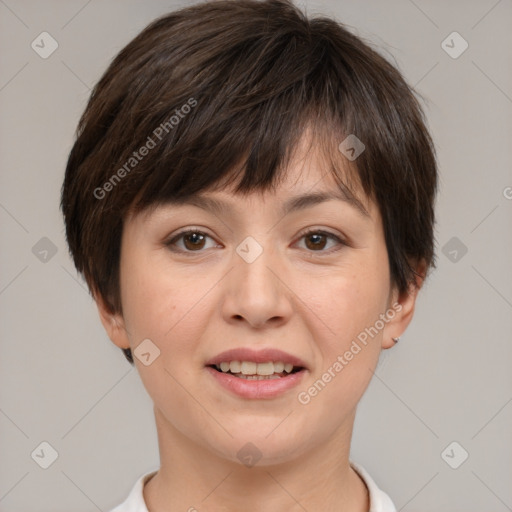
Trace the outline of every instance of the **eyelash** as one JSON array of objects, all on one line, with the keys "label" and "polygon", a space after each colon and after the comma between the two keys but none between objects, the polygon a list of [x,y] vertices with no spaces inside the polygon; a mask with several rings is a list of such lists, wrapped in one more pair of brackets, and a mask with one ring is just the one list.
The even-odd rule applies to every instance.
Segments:
[{"label": "eyelash", "polygon": [[[211,236],[199,229],[189,228],[178,233],[171,239],[164,244],[174,252],[190,254],[205,252],[201,250],[197,251],[193,251],[171,248],[178,240],[189,234],[200,234],[213,239]],[[312,228],[301,233],[298,240],[301,240],[309,235],[316,234],[325,236],[334,240],[341,246],[348,246],[348,243],[333,233],[324,230]],[[334,253],[341,249],[341,247],[331,250],[308,251],[312,257],[322,257]]]}]

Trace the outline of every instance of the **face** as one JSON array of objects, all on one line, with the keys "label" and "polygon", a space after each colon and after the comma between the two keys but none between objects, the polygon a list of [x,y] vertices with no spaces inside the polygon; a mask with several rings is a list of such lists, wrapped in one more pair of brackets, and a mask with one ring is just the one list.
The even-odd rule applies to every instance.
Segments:
[{"label": "face", "polygon": [[[137,369],[164,428],[180,434],[215,455],[238,462],[241,448],[252,441],[262,457],[260,464],[285,462],[347,434],[358,402],[372,377],[381,349],[393,345],[390,338],[400,336],[412,312],[414,298],[400,298],[391,286],[388,260],[381,217],[375,203],[364,201],[368,216],[342,198],[302,204],[302,208],[282,210],[293,197],[320,192],[339,194],[339,187],[313,152],[306,157],[299,153],[290,164],[285,182],[274,192],[240,197],[227,190],[202,193],[202,197],[222,202],[224,209],[212,209],[190,204],[166,206],[126,219],[122,241],[120,274],[123,315],[115,318],[116,329],[104,313],[102,317],[112,340],[120,347],[131,347]],[[244,373],[273,373],[273,377],[240,377]]]}]

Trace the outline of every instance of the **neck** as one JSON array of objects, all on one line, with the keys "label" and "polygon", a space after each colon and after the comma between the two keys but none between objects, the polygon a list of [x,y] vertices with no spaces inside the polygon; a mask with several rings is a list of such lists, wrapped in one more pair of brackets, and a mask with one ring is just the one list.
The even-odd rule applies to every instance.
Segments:
[{"label": "neck", "polygon": [[155,416],[159,441],[161,466],[159,472],[144,486],[144,499],[150,512],[165,512],[169,510],[200,511],[239,511],[254,512],[262,510],[262,503],[266,512],[321,510],[328,512],[369,512],[369,498],[366,486],[357,473],[349,465],[350,440],[355,413],[332,436],[329,442],[286,462],[269,465],[257,465],[250,467],[228,460],[198,444],[173,427],[155,407]]}]

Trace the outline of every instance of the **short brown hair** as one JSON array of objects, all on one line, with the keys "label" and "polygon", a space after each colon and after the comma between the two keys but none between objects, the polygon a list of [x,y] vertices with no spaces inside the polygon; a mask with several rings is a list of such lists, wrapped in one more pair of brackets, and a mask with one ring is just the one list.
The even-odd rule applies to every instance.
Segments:
[{"label": "short brown hair", "polygon": [[[428,269],[435,266],[434,235],[434,203],[437,186],[437,168],[434,148],[419,102],[399,71],[367,43],[349,31],[343,24],[323,16],[307,17],[289,0],[222,0],[193,5],[156,19],[119,52],[95,87],[77,128],[76,139],[67,163],[61,199],[69,248],[77,270],[83,274],[91,291],[100,295],[112,312],[122,312],[119,285],[119,265],[123,221],[129,211],[137,212],[237,180],[237,194],[267,190],[283,177],[283,171],[306,126],[314,127],[315,139],[332,164],[330,170],[348,194],[351,189],[341,178],[340,163],[345,158],[337,146],[352,133],[364,144],[365,149],[353,163],[354,174],[367,196],[375,201],[382,216],[392,282],[403,293],[415,279],[416,272],[411,262],[425,260]],[[133,364],[130,349],[124,349],[125,356]]]}]

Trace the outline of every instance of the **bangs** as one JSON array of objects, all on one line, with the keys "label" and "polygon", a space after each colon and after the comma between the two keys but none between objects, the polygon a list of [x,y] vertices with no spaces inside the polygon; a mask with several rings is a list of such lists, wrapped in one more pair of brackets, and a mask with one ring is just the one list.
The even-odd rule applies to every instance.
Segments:
[{"label": "bangs", "polygon": [[[270,41],[255,39],[242,45],[229,48],[230,61],[220,53],[212,56],[210,66],[201,61],[196,65],[207,70],[188,70],[188,89],[177,99],[172,81],[146,85],[145,98],[137,97],[137,101],[146,105],[145,109],[131,113],[131,126],[111,126],[112,138],[117,137],[121,130],[132,129],[136,136],[118,159],[118,167],[129,159],[131,152],[151,138],[156,144],[125,180],[131,181],[123,193],[123,183],[116,187],[120,197],[121,215],[154,208],[159,205],[181,200],[200,192],[224,189],[234,186],[234,192],[241,195],[272,190],[284,181],[290,160],[305,139],[309,139],[310,148],[320,155],[325,168],[347,195],[362,207],[356,192],[362,185],[366,196],[373,196],[373,185],[363,169],[348,160],[337,147],[350,134],[356,133],[365,140],[374,138],[367,133],[369,127],[378,127],[374,119],[367,123],[365,118],[374,111],[366,105],[359,113],[354,111],[363,101],[352,93],[357,86],[350,65],[334,58],[325,41],[314,44],[304,39],[304,34],[291,34],[287,32],[280,37],[273,36]],[[196,103],[173,127],[169,122],[184,105]],[[161,74],[153,73],[153,82],[162,81]],[[166,122],[168,131],[159,130]]]},{"label": "bangs", "polygon": [[[322,172],[321,180],[334,181],[346,197],[363,213],[368,214],[367,205],[370,198],[362,196],[358,169],[338,149],[340,141],[344,139],[338,126],[334,128],[328,123],[314,124],[312,120],[298,117],[294,121],[278,126],[275,133],[265,130],[256,133],[231,138],[231,132],[226,133],[230,136],[213,142],[211,146],[200,144],[201,150],[189,158],[174,159],[163,151],[151,165],[152,171],[150,177],[146,174],[137,196],[127,210],[132,216],[142,212],[149,214],[157,207],[180,202],[198,193],[226,190],[243,197],[255,192],[274,192],[286,178],[288,167],[299,151],[304,161],[312,157],[317,159],[317,164]],[[368,196],[372,192],[364,190],[364,194]]]}]

